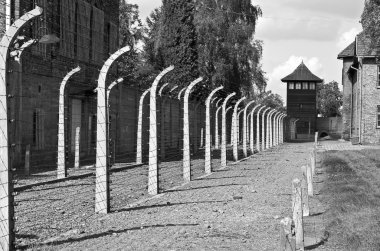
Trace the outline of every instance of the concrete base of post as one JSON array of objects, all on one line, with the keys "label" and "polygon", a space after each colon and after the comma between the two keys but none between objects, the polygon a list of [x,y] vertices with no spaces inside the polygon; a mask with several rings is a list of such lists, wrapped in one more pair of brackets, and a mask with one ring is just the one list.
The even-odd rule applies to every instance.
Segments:
[{"label": "concrete base of post", "polygon": [[304,250],[304,241],[303,220],[303,213],[302,196],[301,181],[297,179],[294,179],[292,183],[292,191],[293,198],[292,203],[293,201],[292,209],[293,207],[293,219],[295,227],[296,239],[296,249],[300,250]]}]

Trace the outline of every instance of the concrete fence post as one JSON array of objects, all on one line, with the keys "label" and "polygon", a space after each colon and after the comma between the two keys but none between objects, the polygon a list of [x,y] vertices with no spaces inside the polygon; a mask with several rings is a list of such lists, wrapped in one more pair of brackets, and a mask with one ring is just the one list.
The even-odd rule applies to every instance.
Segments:
[{"label": "concrete fence post", "polygon": [[318,132],[315,132],[315,148],[317,148],[318,142]]},{"label": "concrete fence post", "polygon": [[271,143],[271,147],[277,146],[276,141],[277,143],[277,130],[278,128],[277,119],[280,113],[281,112],[276,112],[273,117],[273,123],[272,121],[273,127],[272,134],[273,134],[271,138],[272,139]]},{"label": "concrete fence post", "polygon": [[259,153],[261,151],[260,144],[260,111],[264,109],[265,107],[266,106],[262,106],[258,111],[257,113],[256,124],[256,149]]},{"label": "concrete fence post", "polygon": [[25,165],[24,174],[27,176],[31,175],[30,174],[30,146],[29,143],[26,147],[25,156]]},{"label": "concrete fence post", "polygon": [[223,103],[222,110],[222,126],[221,139],[222,137],[221,144],[221,168],[226,168],[227,164],[227,151],[226,146],[226,115],[227,111],[226,109],[227,103],[232,97],[236,95],[235,91],[234,93],[229,94],[226,98]]},{"label": "concrete fence post", "polygon": [[247,150],[247,134],[249,130],[248,131],[247,118],[247,111],[250,105],[251,105],[256,101],[251,101],[245,106],[244,110],[243,119],[243,152],[245,159],[248,155]]},{"label": "concrete fence post", "polygon": [[154,195],[158,194],[158,158],[157,129],[157,107],[156,98],[158,85],[160,80],[168,73],[173,70],[174,70],[174,66],[170,66],[162,71],[156,78],[152,85],[150,89],[150,110],[149,125],[150,123],[149,130],[149,160],[148,183],[148,192],[150,195]]},{"label": "concrete fence post", "polygon": [[316,151],[317,150],[313,149],[310,154],[310,161],[312,173],[312,178],[315,175],[316,171],[315,172],[316,166]]},{"label": "concrete fence post", "polygon": [[265,122],[265,114],[268,110],[269,112],[271,108],[267,108],[266,111],[265,109],[262,115],[262,135],[261,139],[262,151],[266,150],[265,149],[266,143],[266,138],[265,131],[266,133]]},{"label": "concrete fence post", "polygon": [[78,127],[76,128],[75,139],[75,156],[74,167],[75,169],[79,169],[80,165],[80,127]]},{"label": "concrete fence post", "polygon": [[141,96],[139,101],[138,116],[138,120],[137,137],[136,156],[136,164],[142,164],[142,132],[143,114],[143,107],[144,99],[149,92],[150,92],[150,88],[146,90],[145,90]]},{"label": "concrete fence post", "polygon": [[306,166],[302,166],[301,168],[302,172],[302,178],[301,182],[302,196],[303,212],[303,216],[309,216],[310,212],[309,208],[308,191],[308,186],[307,171],[308,171]]},{"label": "concrete fence post", "polygon": [[239,119],[238,112],[238,107],[246,98],[247,97],[243,97],[237,101],[234,107],[233,120],[232,119],[233,135],[233,153],[234,161],[238,161],[238,127],[239,127],[238,123]]},{"label": "concrete fence post", "polygon": [[[206,125],[205,154],[205,170],[206,174],[208,174],[212,172],[211,155],[211,144],[212,146],[211,137],[211,126],[210,107],[212,102],[211,100],[215,94],[217,92],[224,88],[223,87],[222,85],[211,92],[206,100]],[[217,119],[216,117],[216,121],[217,123]]]},{"label": "concrete fence post", "polygon": [[191,180],[191,175],[190,154],[190,142],[189,121],[189,97],[193,87],[197,84],[201,82],[203,80],[202,76],[191,83],[187,88],[185,92],[184,101],[184,107],[183,128],[183,177],[185,181],[186,182],[192,181]]},{"label": "concrete fence post", "polygon": [[65,89],[66,85],[69,80],[73,75],[81,70],[82,69],[78,66],[67,74],[61,83],[59,93],[59,102],[58,125],[58,143],[57,170],[57,177],[58,179],[67,177],[67,168],[66,163],[67,153],[66,144],[65,137],[66,139],[65,132]]},{"label": "concrete fence post", "polygon": [[261,106],[262,105],[256,105],[252,110],[250,113],[251,115],[251,122],[250,139],[250,148],[252,155],[254,152],[254,125],[253,127],[254,123],[254,113],[257,108]]},{"label": "concrete fence post", "polygon": [[8,125],[9,121],[8,116],[8,100],[7,85],[8,63],[10,48],[13,43],[22,29],[28,25],[32,20],[41,15],[43,11],[40,7],[36,6],[34,9],[26,13],[6,29],[5,33],[2,37],[0,44],[0,53],[1,57],[0,64],[1,64],[0,71],[0,101],[1,105],[0,120],[0,129],[2,133],[0,135],[0,185],[0,227],[1,231],[0,240],[0,246],[3,251],[14,250],[15,231],[14,226],[14,207],[12,173],[12,167],[10,166],[9,155],[9,145],[14,143],[8,141]]},{"label": "concrete fence post", "polygon": [[185,87],[181,89],[178,94],[178,100],[181,100],[182,93],[186,90],[187,87]]},{"label": "concrete fence post", "polygon": [[274,114],[275,110],[272,110],[268,113],[267,118],[267,124],[266,141],[266,149],[269,149],[271,144],[272,130],[272,115]]},{"label": "concrete fence post", "polygon": [[215,118],[215,149],[219,149],[219,113],[222,109],[222,106],[221,106],[217,108]]},{"label": "concrete fence post", "polygon": [[95,197],[95,212],[105,214],[109,212],[110,206],[109,173],[109,144],[107,134],[108,130],[107,125],[108,115],[106,91],[106,80],[108,72],[115,60],[130,50],[130,46],[125,46],[117,51],[109,57],[105,63],[104,63],[99,75],[97,91],[97,129],[96,133],[97,137],[96,150],[96,174]]},{"label": "concrete fence post", "polygon": [[280,230],[280,243],[279,250],[282,251],[295,251],[296,249],[295,244],[295,240],[292,235],[293,235],[292,230],[292,219],[285,217],[285,218],[281,220],[280,225],[281,225]]},{"label": "concrete fence post", "polygon": [[293,220],[295,225],[296,243],[296,249],[300,250],[304,250],[304,242],[303,221],[303,215],[302,194],[301,183],[299,179],[294,179],[292,183],[293,197],[292,203],[293,215]]},{"label": "concrete fence post", "polygon": [[241,129],[240,124],[241,126],[240,121],[240,115],[243,114],[244,110],[242,109],[238,112],[237,117],[237,121],[236,119],[237,127],[237,144],[238,146],[241,142],[241,132],[240,127]]}]

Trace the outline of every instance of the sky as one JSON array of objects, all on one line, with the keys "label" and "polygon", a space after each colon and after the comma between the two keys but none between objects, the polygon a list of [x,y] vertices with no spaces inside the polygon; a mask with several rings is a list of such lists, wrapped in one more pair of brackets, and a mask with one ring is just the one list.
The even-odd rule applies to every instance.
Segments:
[{"label": "sky", "polygon": [[[359,20],[364,7],[364,0],[252,0],[252,3],[261,7],[263,15],[258,22],[255,38],[263,41],[263,69],[266,73],[268,80],[267,90],[280,94],[286,102],[286,85],[279,80],[293,72],[296,67],[303,61],[314,74],[328,82],[334,80],[341,84],[342,64],[341,60],[337,60],[337,55],[354,40],[356,35],[362,30]],[[128,0],[129,3],[135,3],[139,5],[140,15],[143,20],[148,16],[153,9],[161,5],[161,0]]]}]

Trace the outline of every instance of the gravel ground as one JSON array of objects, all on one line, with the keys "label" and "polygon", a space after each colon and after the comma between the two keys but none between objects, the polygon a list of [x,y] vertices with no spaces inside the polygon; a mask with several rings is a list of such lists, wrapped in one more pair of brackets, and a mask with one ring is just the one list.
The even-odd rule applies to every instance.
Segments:
[{"label": "gravel ground", "polygon": [[[140,172],[121,172],[112,174],[112,213],[107,215],[93,215],[93,200],[94,178],[89,178],[33,188],[22,193],[16,198],[20,203],[16,210],[19,215],[16,225],[20,230],[17,240],[20,247],[34,242],[28,249],[63,250],[230,250],[279,250],[279,222],[282,217],[291,216],[291,181],[296,177],[300,177],[301,171],[300,167],[308,162],[308,158],[312,143],[291,143],[255,155],[249,159],[233,165],[231,161],[225,170],[217,170],[212,174],[172,189],[165,188],[177,185],[178,181],[171,181],[170,177],[180,177],[180,163],[160,173],[168,178],[163,188],[166,192],[150,198],[145,195],[147,189],[143,185],[146,180],[144,166],[139,168]],[[196,176],[202,176],[203,160],[193,161]],[[218,169],[218,160],[215,165]]]}]

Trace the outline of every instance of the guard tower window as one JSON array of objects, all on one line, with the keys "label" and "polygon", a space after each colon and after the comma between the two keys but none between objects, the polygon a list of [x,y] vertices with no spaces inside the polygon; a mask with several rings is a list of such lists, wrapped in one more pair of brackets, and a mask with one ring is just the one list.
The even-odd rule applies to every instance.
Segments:
[{"label": "guard tower window", "polygon": [[308,87],[308,83],[307,82],[303,82],[302,85],[302,89],[306,90],[310,89]]},{"label": "guard tower window", "polygon": [[310,83],[309,86],[310,91],[311,90],[315,90],[315,83]]},{"label": "guard tower window", "polygon": [[294,84],[295,83],[291,82],[289,84],[289,89],[292,90],[294,89]]},{"label": "guard tower window", "polygon": [[296,89],[299,90],[301,89],[301,83],[296,83]]}]

